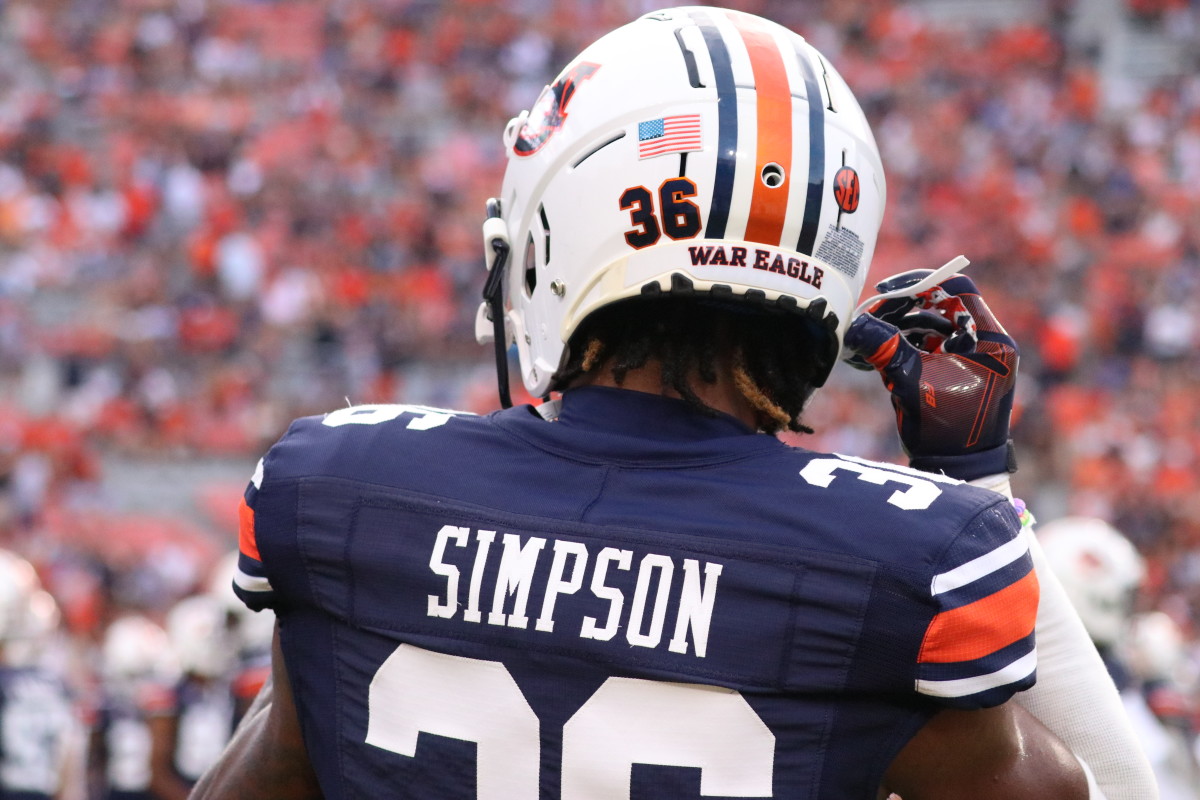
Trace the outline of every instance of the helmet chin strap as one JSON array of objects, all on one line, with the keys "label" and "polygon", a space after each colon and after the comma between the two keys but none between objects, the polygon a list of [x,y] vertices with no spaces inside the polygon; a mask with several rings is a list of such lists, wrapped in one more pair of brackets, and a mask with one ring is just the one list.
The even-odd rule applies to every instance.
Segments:
[{"label": "helmet chin strap", "polygon": [[[495,352],[499,399],[503,408],[510,408],[512,403],[509,385],[507,346],[504,322],[503,279],[511,249],[507,239],[501,236],[492,236],[487,243],[492,252],[491,266],[482,294],[487,305],[493,328],[493,339]],[[487,201],[487,219],[497,219],[501,217],[500,200],[493,198]]]}]

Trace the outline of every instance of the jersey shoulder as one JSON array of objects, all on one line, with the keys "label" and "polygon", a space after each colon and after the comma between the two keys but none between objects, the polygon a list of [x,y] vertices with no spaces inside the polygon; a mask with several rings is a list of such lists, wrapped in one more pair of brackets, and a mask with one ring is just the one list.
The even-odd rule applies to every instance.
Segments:
[{"label": "jersey shoulder", "polygon": [[792,495],[804,500],[804,517],[821,517],[836,530],[855,529],[855,540],[866,548],[874,559],[899,550],[910,564],[917,565],[915,558],[920,553],[920,562],[933,569],[946,554],[946,547],[968,528],[978,529],[973,539],[1001,542],[1013,538],[1021,525],[1015,511],[1004,496],[937,473],[924,472],[909,467],[835,453],[818,453],[796,449],[783,453],[787,468],[770,467],[775,473],[788,473],[788,481],[798,484]]},{"label": "jersey shoulder", "polygon": [[285,434],[270,450],[263,460],[262,476],[277,480],[320,474],[338,475],[348,472],[352,475],[383,457],[406,453],[418,457],[421,450],[430,448],[445,449],[448,440],[463,432],[461,426],[476,427],[485,419],[468,412],[419,405],[378,404],[345,407],[326,414],[295,419]]},{"label": "jersey shoulder", "polygon": [[909,592],[917,605],[896,603],[892,612],[877,617],[879,641],[887,640],[889,626],[901,624],[897,617],[921,613],[926,619],[915,666],[915,690],[940,704],[968,708],[996,705],[1034,682],[1036,662],[1034,631],[1039,593],[1030,550],[1030,535],[1008,497],[937,474],[843,455],[800,453],[797,457],[798,475],[819,521],[843,546],[857,548],[858,555],[878,563],[894,591],[881,594],[898,597]]},{"label": "jersey shoulder", "polygon": [[455,439],[472,439],[462,428],[487,428],[486,419],[470,413],[421,405],[380,404],[349,406],[326,414],[297,418],[257,464],[239,505],[239,556],[234,578],[234,592],[254,611],[274,607],[277,594],[263,562],[261,544],[275,533],[286,538],[294,508],[289,508],[287,487],[310,477],[330,477],[369,483],[386,483],[402,471],[401,467],[414,468],[433,459],[444,461],[447,453],[468,448],[455,444]]}]

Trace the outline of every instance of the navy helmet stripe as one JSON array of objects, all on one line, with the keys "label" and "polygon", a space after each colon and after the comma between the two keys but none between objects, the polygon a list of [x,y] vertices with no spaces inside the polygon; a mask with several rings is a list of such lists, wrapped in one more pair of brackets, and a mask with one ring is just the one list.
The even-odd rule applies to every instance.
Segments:
[{"label": "navy helmet stripe", "polygon": [[824,188],[825,172],[824,103],[812,64],[802,45],[797,42],[796,53],[804,78],[808,102],[810,155],[809,160],[809,181],[801,231],[798,239],[797,250],[812,256],[819,225]]},{"label": "navy helmet stripe", "polygon": [[731,59],[726,45],[719,30],[705,12],[693,12],[693,17],[703,34],[713,69],[718,97],[718,151],[713,193],[705,234],[706,238],[720,239],[725,237],[734,185],[738,138],[737,97]]}]

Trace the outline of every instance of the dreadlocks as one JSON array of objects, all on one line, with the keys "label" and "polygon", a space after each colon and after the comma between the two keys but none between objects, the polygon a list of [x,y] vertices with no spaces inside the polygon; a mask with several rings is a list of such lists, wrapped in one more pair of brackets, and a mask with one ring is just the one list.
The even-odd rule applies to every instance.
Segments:
[{"label": "dreadlocks", "polygon": [[812,433],[799,419],[806,402],[820,381],[816,345],[816,329],[811,321],[797,313],[756,307],[750,315],[728,305],[703,303],[692,299],[662,297],[631,300],[604,308],[589,316],[570,341],[568,360],[554,377],[551,389],[565,390],[581,376],[607,364],[617,385],[622,385],[627,374],[653,359],[661,364],[663,386],[672,388],[691,408],[710,416],[718,413],[702,401],[692,386],[695,379],[711,385],[717,382],[716,366],[724,353],[731,357],[734,385],[756,411],[761,429],[771,434],[784,430]]}]

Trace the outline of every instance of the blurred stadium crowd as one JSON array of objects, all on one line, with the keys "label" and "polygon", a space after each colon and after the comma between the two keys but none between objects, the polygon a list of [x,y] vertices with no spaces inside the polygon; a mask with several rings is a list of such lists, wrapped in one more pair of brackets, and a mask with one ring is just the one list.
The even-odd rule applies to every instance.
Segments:
[{"label": "blurred stadium crowd", "polygon": [[[83,698],[95,682],[83,654],[100,645],[110,619],[133,610],[161,622],[174,603],[206,585],[218,556],[232,545],[235,494],[220,493],[209,517],[127,515],[107,494],[105,465],[110,458],[187,461],[243,459],[247,478],[257,458],[293,417],[354,403],[405,402],[488,411],[497,405],[489,354],[471,336],[483,278],[479,229],[485,200],[500,185],[503,122],[531,104],[556,67],[605,30],[664,3],[592,0],[296,0],[0,0],[0,318],[0,544],[28,556],[59,606],[72,642],[69,678]],[[1107,519],[1131,539],[1147,562],[1137,606],[1164,612],[1182,630],[1184,700],[1200,705],[1200,165],[1200,4],[1181,0],[1015,2],[1006,18],[971,22],[965,3],[876,0],[727,2],[790,25],[831,57],[871,115],[888,172],[889,208],[873,269],[874,278],[966,255],[990,305],[1022,346],[1016,490],[1044,520],[1075,513]],[[818,432],[797,444],[887,460],[901,459],[885,393],[874,376],[841,369],[813,403],[809,421]],[[1109,32],[1083,20],[1099,6],[1111,7],[1124,31],[1171,48],[1187,61],[1155,78],[1124,82],[1111,69]]]}]

